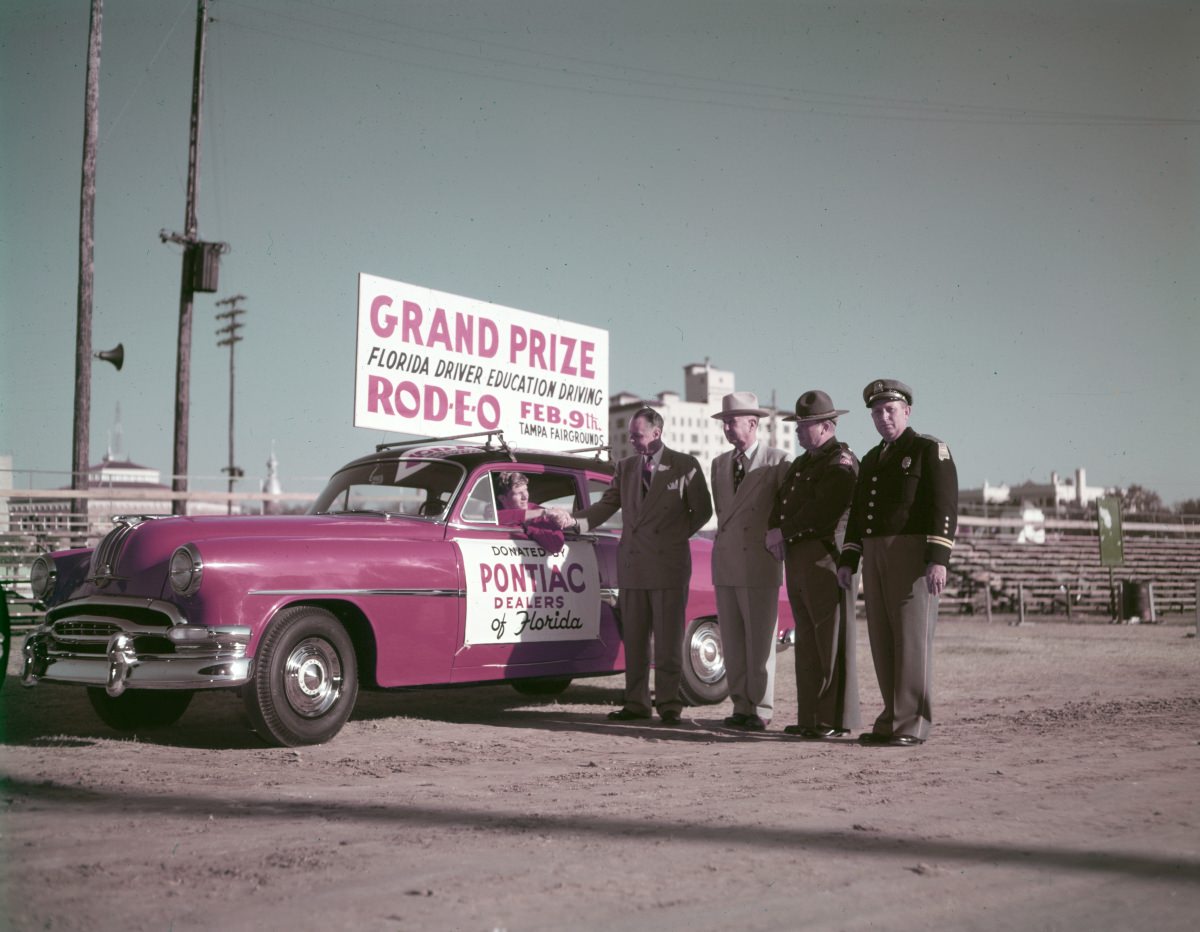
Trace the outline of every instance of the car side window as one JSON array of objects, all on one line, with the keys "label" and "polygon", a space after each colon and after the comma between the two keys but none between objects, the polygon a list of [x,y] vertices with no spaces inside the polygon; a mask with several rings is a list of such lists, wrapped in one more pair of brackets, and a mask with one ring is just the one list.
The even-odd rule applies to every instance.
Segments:
[{"label": "car side window", "polygon": [[576,481],[574,476],[559,473],[547,472],[545,473],[529,474],[531,503],[543,507],[553,507],[573,511],[579,507]]},{"label": "car side window", "polygon": [[476,481],[461,510],[461,519],[468,522],[495,525],[497,521],[493,489],[493,484],[489,475],[485,474]]},{"label": "car side window", "polygon": [[[537,472],[527,471],[530,507],[558,507],[572,512],[580,507],[577,483],[575,475],[552,472]],[[460,513],[462,521],[479,524],[496,525],[499,507],[495,484],[497,473],[506,470],[495,469],[478,477],[464,503]]]}]

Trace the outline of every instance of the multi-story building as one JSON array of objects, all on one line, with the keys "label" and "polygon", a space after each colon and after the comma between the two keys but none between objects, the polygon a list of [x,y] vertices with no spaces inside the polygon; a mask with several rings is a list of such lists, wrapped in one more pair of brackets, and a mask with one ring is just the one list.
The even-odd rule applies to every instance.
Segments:
[{"label": "multi-story building", "polygon": [[[628,438],[629,419],[642,407],[652,407],[664,418],[663,441],[669,448],[691,454],[699,460],[708,479],[713,458],[729,448],[720,420],[711,416],[721,410],[722,397],[736,389],[734,373],[715,368],[707,361],[684,366],[685,388],[682,398],[676,391],[662,391],[650,400],[625,391],[615,394],[610,401],[609,420],[609,441],[614,461],[633,453]],[[773,412],[759,421],[759,441],[784,450],[793,458],[796,454],[794,423],[783,420],[783,415],[793,413],[791,408],[780,410],[759,394],[760,407]]]},{"label": "multi-story building", "polygon": [[1059,472],[1051,472],[1050,483],[1039,483],[1028,481],[1011,487],[1007,484],[992,485],[986,481],[981,489],[965,489],[960,491],[960,505],[1020,505],[1037,508],[1056,510],[1062,507],[1084,509],[1101,497],[1112,493],[1114,489],[1087,485],[1085,469],[1077,468],[1073,477],[1060,477]]}]

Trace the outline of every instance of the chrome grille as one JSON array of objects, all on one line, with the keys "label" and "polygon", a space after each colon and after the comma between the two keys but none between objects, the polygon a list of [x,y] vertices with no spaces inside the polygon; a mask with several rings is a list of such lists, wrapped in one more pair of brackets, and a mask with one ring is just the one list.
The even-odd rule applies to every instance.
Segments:
[{"label": "chrome grille", "polygon": [[89,621],[62,621],[53,625],[52,634],[56,639],[65,641],[81,639],[107,639],[121,630],[120,626],[111,622]]},{"label": "chrome grille", "polygon": [[46,614],[46,620],[57,630],[63,625],[69,624],[80,625],[111,625],[115,630],[148,629],[165,629],[183,619],[174,620],[163,611],[150,605],[147,599],[105,599],[99,597],[81,602],[74,602],[50,609]]}]

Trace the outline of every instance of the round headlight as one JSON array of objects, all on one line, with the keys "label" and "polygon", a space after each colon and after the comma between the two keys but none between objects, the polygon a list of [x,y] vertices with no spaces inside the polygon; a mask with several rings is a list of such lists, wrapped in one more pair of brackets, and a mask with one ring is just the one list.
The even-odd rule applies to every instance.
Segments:
[{"label": "round headlight", "polygon": [[169,566],[169,578],[171,586],[178,594],[186,596],[194,593],[199,587],[201,580],[203,568],[203,564],[199,554],[194,545],[189,543],[177,548],[172,555]]},{"label": "round headlight", "polygon": [[43,600],[53,591],[57,574],[56,568],[52,557],[44,555],[38,557],[32,565],[30,572],[30,585],[34,597],[39,600]]}]

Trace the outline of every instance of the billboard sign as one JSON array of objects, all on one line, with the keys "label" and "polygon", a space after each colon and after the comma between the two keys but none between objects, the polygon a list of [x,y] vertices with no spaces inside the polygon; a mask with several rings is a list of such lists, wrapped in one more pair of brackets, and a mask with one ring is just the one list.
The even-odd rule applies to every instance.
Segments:
[{"label": "billboard sign", "polygon": [[607,445],[608,331],[366,274],[359,275],[354,426],[435,437],[502,429],[506,440],[515,445],[557,450]]}]

